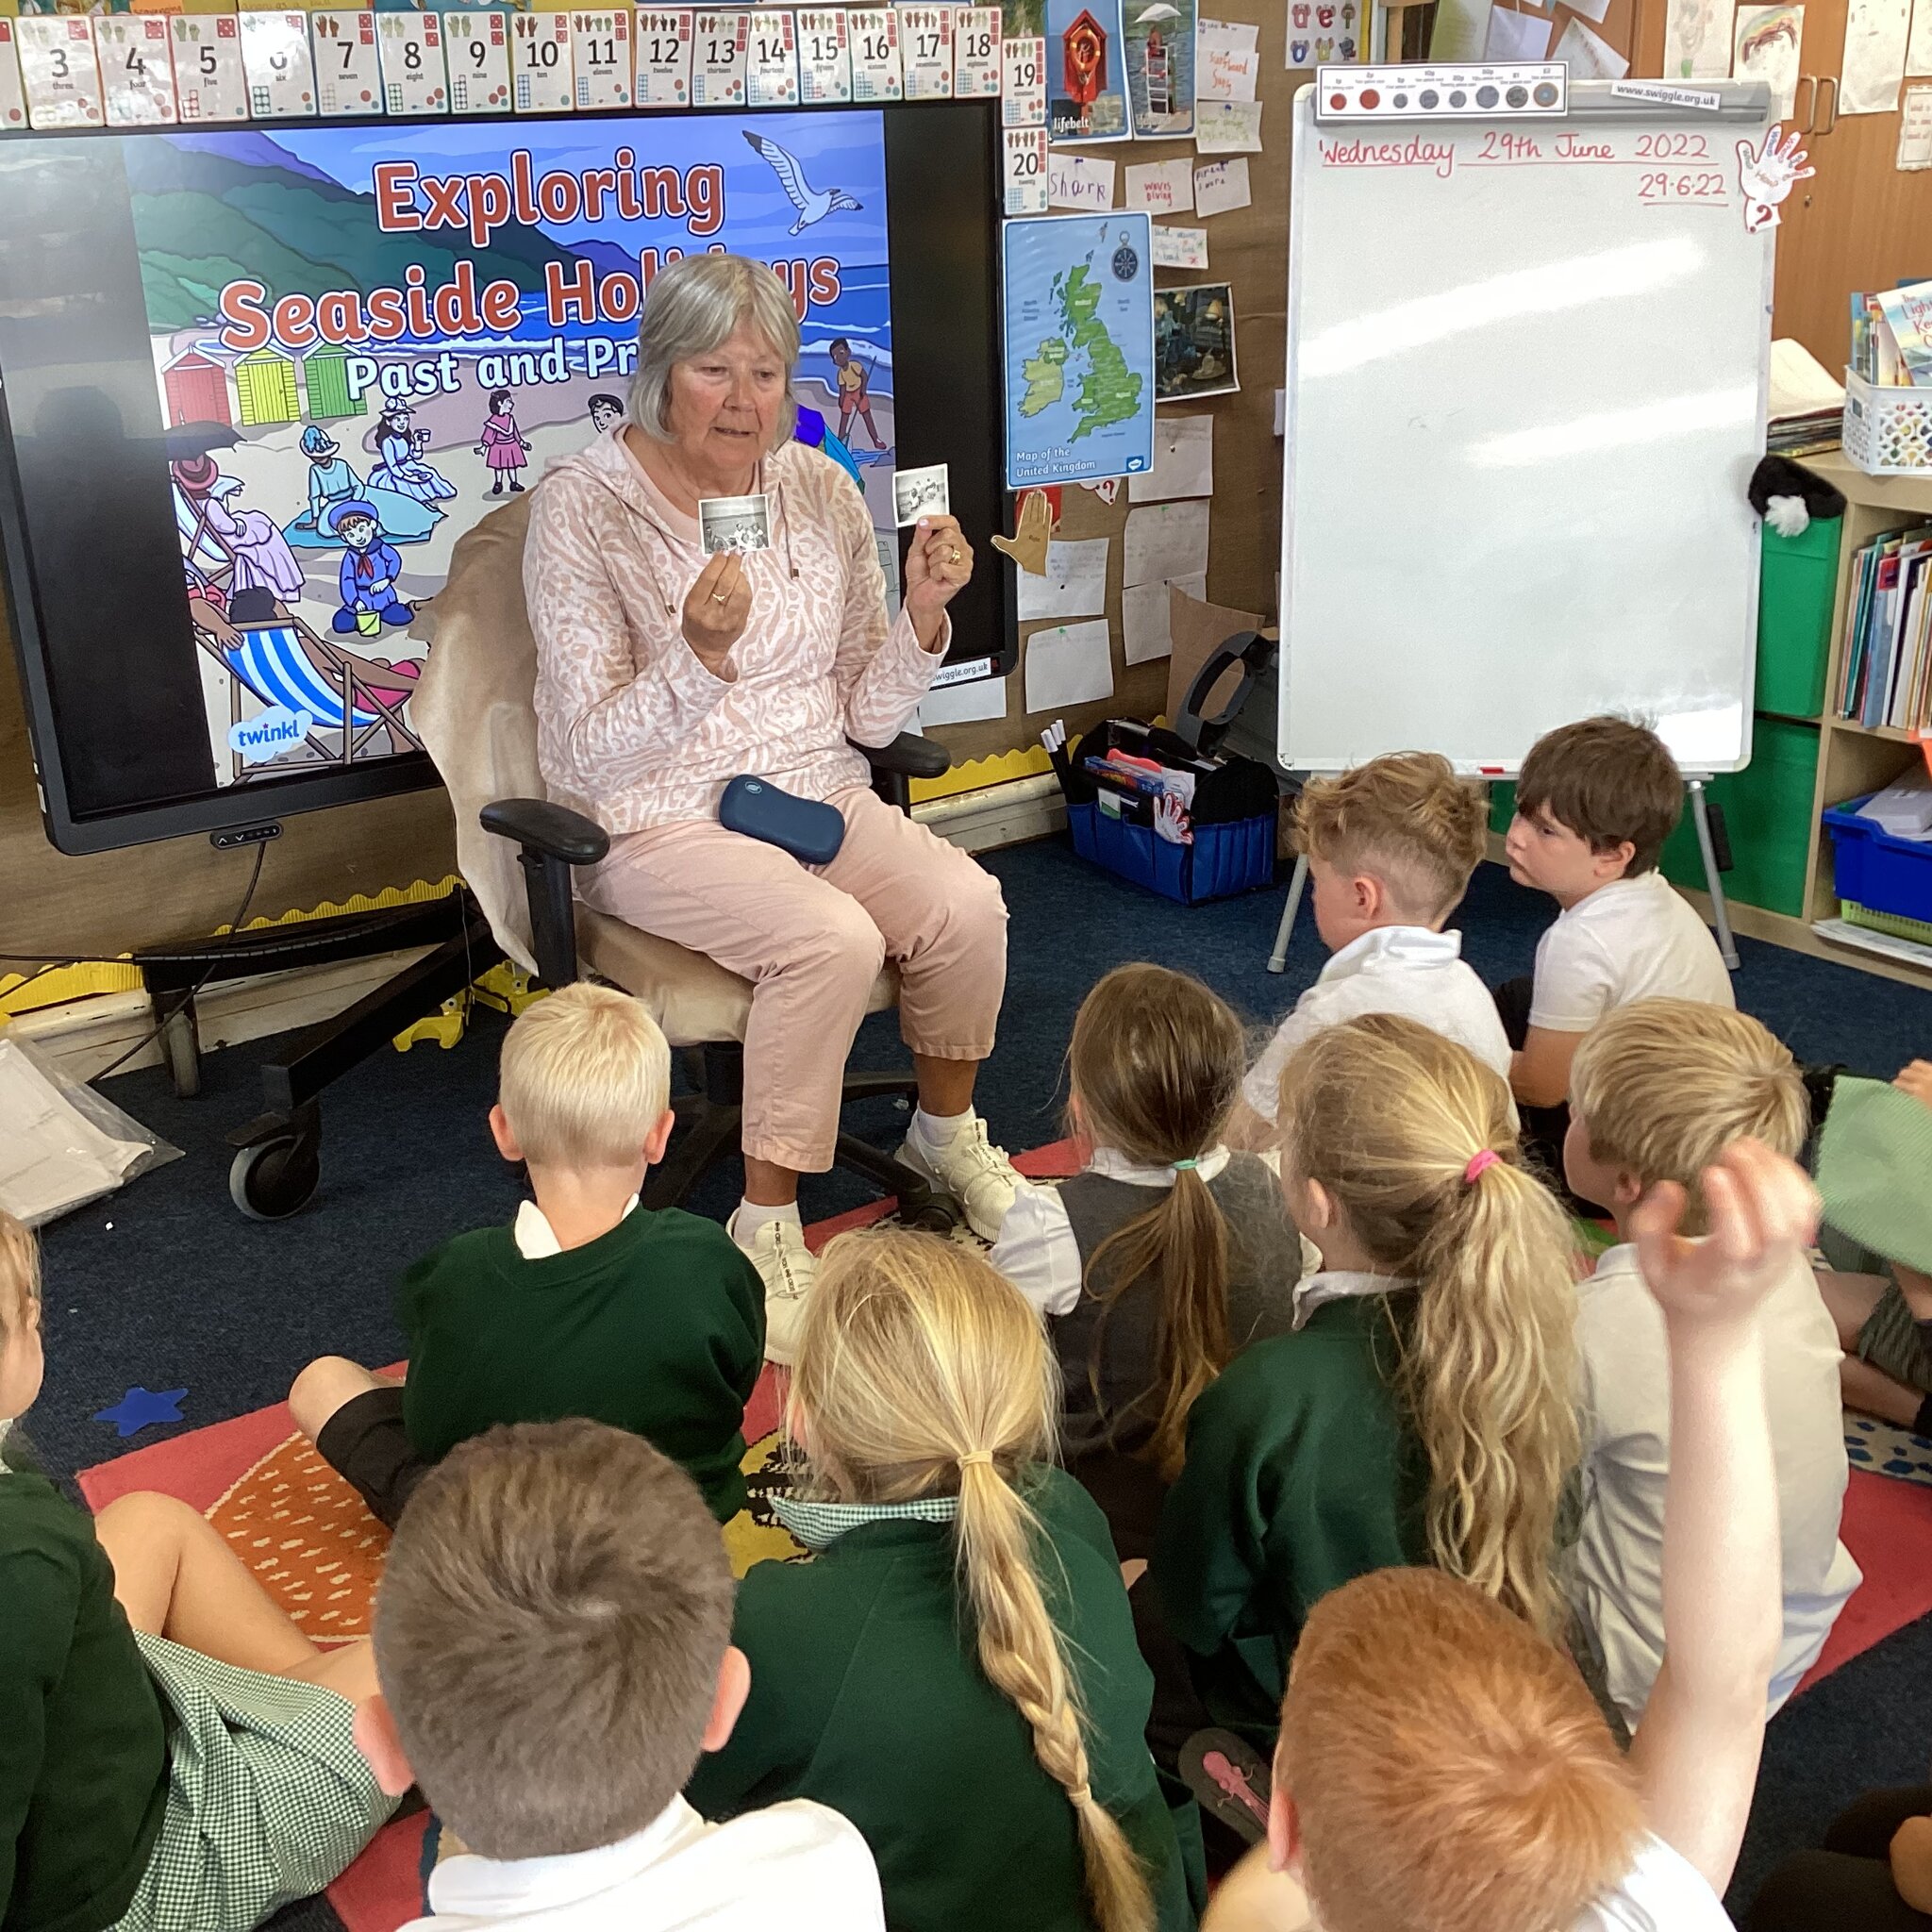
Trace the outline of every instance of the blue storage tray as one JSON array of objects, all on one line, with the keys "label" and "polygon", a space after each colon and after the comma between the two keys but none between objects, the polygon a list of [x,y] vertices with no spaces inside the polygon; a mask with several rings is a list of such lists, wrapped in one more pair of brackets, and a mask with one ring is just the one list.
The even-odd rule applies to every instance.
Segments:
[{"label": "blue storage tray", "polygon": [[1274,813],[1220,824],[1196,825],[1191,845],[1176,845],[1158,838],[1150,827],[1133,824],[1107,814],[1094,804],[1068,806],[1069,825],[1076,855],[1177,903],[1191,904],[1236,894],[1273,883],[1275,825]]},{"label": "blue storage tray", "polygon": [[1834,848],[1834,888],[1839,897],[1867,908],[1922,922],[1932,922],[1932,843],[1901,840],[1857,813],[1873,793],[1824,809],[1822,820],[1832,834]]}]

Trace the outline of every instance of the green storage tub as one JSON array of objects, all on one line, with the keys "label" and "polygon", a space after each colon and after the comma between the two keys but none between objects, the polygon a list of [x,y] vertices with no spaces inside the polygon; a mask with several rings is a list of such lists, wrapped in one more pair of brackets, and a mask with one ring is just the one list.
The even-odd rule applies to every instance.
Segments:
[{"label": "green storage tub", "polygon": [[1767,525],[1762,531],[1760,595],[1757,625],[1756,708],[1792,718],[1817,718],[1822,711],[1840,543],[1842,519],[1814,520],[1803,533],[1790,540],[1779,536]]}]

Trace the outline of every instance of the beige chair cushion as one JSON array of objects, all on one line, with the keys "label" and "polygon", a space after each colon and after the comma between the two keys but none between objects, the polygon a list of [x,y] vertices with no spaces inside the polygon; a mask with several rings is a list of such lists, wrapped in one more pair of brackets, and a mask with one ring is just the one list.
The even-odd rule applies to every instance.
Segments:
[{"label": "beige chair cushion", "polygon": [[[525,892],[514,843],[483,831],[478,815],[494,799],[546,796],[538,765],[533,696],[537,658],[523,592],[522,558],[531,499],[528,493],[486,515],[458,541],[444,588],[420,612],[413,631],[431,644],[410,713],[449,794],[455,816],[458,865],[508,957],[534,972]],[[744,1038],[752,985],[708,958],[580,906],[576,918],[581,959],[589,968],[645,1002],[675,1048]],[[889,964],[873,986],[868,1012],[897,1005],[898,974]]]},{"label": "beige chair cushion", "polygon": [[[703,956],[580,905],[576,922],[580,956],[592,971],[643,1001],[674,1046],[744,1038],[753,984]],[[889,1009],[898,1003],[897,970],[889,964],[875,979],[868,1002],[868,1013]]]}]

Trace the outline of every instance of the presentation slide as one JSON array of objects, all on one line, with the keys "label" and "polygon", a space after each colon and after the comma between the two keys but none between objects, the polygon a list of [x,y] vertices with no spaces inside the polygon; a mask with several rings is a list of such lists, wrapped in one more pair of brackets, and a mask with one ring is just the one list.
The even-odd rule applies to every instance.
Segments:
[{"label": "presentation slide", "polygon": [[635,359],[638,313],[653,275],[684,254],[723,249],[768,261],[784,280],[802,325],[798,434],[849,469],[890,538],[894,430],[884,133],[878,112],[847,110],[584,123],[183,132],[126,139],[124,156],[183,567],[219,783],[417,750],[408,708],[423,648],[406,633],[416,608],[437,593],[460,534],[621,414]]}]

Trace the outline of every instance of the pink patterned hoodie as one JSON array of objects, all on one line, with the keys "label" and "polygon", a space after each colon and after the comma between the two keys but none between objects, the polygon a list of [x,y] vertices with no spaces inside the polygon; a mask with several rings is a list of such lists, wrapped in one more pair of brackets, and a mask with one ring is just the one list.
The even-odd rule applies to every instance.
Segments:
[{"label": "pink patterned hoodie", "polygon": [[620,835],[668,823],[713,818],[724,783],[750,771],[794,793],[821,800],[869,782],[866,762],[845,743],[886,744],[903,728],[942,661],[948,625],[937,652],[923,651],[905,613],[888,626],[884,579],[866,505],[848,475],[823,454],[790,441],[764,459],[759,487],[771,496],[772,547],[742,557],[754,591],[751,616],[721,678],[708,669],[681,637],[682,602],[705,563],[696,520],[675,509],[614,432],[550,466],[534,496],[523,573],[539,662],[535,691],[541,766],[550,795]]}]

